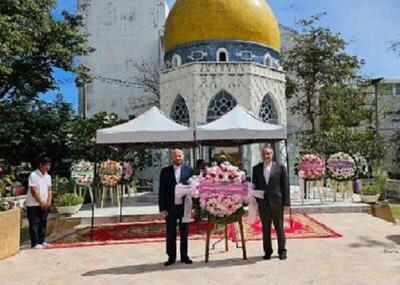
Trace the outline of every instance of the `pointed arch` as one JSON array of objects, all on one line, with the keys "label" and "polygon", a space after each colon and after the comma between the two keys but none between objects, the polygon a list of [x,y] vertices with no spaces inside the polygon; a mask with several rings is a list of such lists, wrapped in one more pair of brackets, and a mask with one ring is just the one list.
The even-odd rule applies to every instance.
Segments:
[{"label": "pointed arch", "polygon": [[267,93],[264,97],[262,101],[261,106],[259,112],[259,117],[265,122],[274,123],[278,123],[278,114],[273,100],[272,99],[271,94]]},{"label": "pointed arch", "polygon": [[185,99],[180,95],[179,94],[176,98],[172,107],[171,114],[171,118],[176,122],[183,125],[189,126],[190,124],[190,114]]}]

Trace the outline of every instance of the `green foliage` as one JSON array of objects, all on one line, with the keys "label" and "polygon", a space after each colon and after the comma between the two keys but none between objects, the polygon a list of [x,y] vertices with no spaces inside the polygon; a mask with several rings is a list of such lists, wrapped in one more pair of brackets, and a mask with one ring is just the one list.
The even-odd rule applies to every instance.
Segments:
[{"label": "green foliage", "polygon": [[361,188],[361,194],[366,195],[376,195],[381,193],[382,192],[380,188],[376,185],[375,184],[371,184]]},{"label": "green foliage", "polygon": [[75,206],[83,204],[84,199],[76,194],[70,193],[64,193],[66,194],[59,195],[55,200],[54,205],[57,206],[61,207],[68,206]]},{"label": "green foliage", "polygon": [[10,187],[13,189],[14,187],[14,189],[22,185],[21,184],[21,183],[17,181],[16,182],[15,176],[11,175],[3,175],[5,176],[0,176],[0,197],[6,196],[5,195],[6,191],[6,187]]},{"label": "green foliage", "polygon": [[395,167],[394,171],[397,171],[398,174],[400,174],[400,128],[398,128],[393,135],[391,141],[394,153],[393,162],[396,167]]},{"label": "green foliage", "polygon": [[53,199],[56,199],[59,195],[63,195],[63,194],[72,192],[74,189],[74,185],[71,180],[68,179],[64,177],[55,176],[52,180]]},{"label": "green foliage", "polygon": [[[319,129],[318,122],[319,117],[326,114],[324,108],[339,111],[340,107],[332,107],[333,103],[338,102],[333,95],[338,94],[344,96],[343,92],[337,92],[338,90],[351,88],[350,83],[357,82],[359,78],[357,73],[363,62],[356,57],[346,53],[347,42],[341,38],[340,34],[333,34],[328,28],[320,27],[316,25],[324,14],[320,14],[298,22],[302,30],[293,36],[294,46],[284,53],[283,67],[288,73],[288,80],[287,97],[297,100],[295,105],[289,109],[292,113],[298,114],[305,118],[311,127],[312,134]],[[339,112],[333,115],[336,121],[339,117]]]},{"label": "green foliage", "polygon": [[88,70],[75,59],[79,56],[85,55],[94,50],[87,46],[87,37],[81,34],[82,26],[82,17],[72,15],[64,11],[62,19],[56,20],[52,15],[52,11],[56,6],[56,0],[2,0],[0,4],[0,99],[22,96],[26,98],[36,98],[39,93],[43,93],[57,88],[57,83],[52,71],[59,69],[78,74],[77,84],[89,81]]},{"label": "green foliage", "polygon": [[108,159],[118,159],[118,149],[106,146],[100,146],[96,144],[96,131],[99,129],[112,127],[122,122],[118,118],[117,114],[108,114],[105,112],[101,112],[90,118],[77,118],[69,124],[68,134],[66,136],[68,141],[67,144],[71,151],[71,158],[77,160],[83,160],[95,162]]},{"label": "green foliage", "polygon": [[9,201],[5,200],[0,200],[0,212],[12,210],[10,209],[13,209],[13,206]]},{"label": "green foliage", "polygon": [[383,191],[387,185],[389,177],[387,171],[382,167],[375,167],[377,168],[373,169],[372,175],[374,179],[374,185],[378,187],[381,191]]},{"label": "green foliage", "polygon": [[45,155],[51,158],[53,162],[57,163],[68,157],[69,151],[67,144],[67,136],[69,124],[75,115],[72,106],[64,101],[61,96],[58,96],[55,102],[50,103],[40,100],[25,100],[27,99],[0,101],[0,157],[4,159],[11,165],[17,165],[22,162],[30,162],[33,166],[38,156]]},{"label": "green foliage", "polygon": [[302,147],[309,152],[318,153],[322,154],[326,157],[338,152],[344,152],[352,154],[359,154],[365,157],[369,161],[380,160],[385,152],[385,147],[383,137],[371,130],[360,130],[360,129],[337,126],[339,127],[334,127],[327,131],[321,130],[313,134],[304,136],[301,139]]},{"label": "green foliage", "polygon": [[335,86],[331,87],[326,87],[321,90],[320,107],[320,129],[325,130],[329,130],[335,128],[336,126],[353,127],[359,126],[361,121],[367,120],[371,118],[371,110],[365,108],[366,96],[360,89],[352,87],[342,86]]}]

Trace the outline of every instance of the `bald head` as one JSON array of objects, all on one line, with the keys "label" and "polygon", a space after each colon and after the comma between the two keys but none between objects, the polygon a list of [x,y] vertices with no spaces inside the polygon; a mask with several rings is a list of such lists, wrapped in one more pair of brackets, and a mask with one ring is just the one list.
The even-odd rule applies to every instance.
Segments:
[{"label": "bald head", "polygon": [[182,150],[177,148],[172,150],[171,158],[173,162],[174,165],[178,166],[182,165],[183,160],[184,158],[184,154]]}]

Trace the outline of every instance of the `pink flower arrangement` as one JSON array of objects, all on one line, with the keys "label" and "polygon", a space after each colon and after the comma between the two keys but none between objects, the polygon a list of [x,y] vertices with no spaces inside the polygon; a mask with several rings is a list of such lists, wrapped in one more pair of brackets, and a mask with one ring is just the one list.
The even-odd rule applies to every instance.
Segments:
[{"label": "pink flower arrangement", "polygon": [[209,195],[205,195],[201,196],[200,200],[200,204],[203,210],[205,210],[212,215],[216,217],[226,217],[232,215],[238,211],[239,209],[243,207],[244,200],[242,195],[225,193],[210,193]]},{"label": "pink flower arrangement", "polygon": [[305,180],[315,180],[319,179],[323,177],[325,173],[325,162],[320,156],[313,154],[304,154],[306,155],[302,155],[299,161],[298,168],[298,176],[304,179]]},{"label": "pink flower arrangement", "polygon": [[198,185],[200,200],[200,206],[205,211],[216,218],[221,218],[228,217],[234,214],[244,206],[249,193],[248,186],[245,182],[245,172],[227,162],[222,163],[222,164],[207,168],[198,180]]},{"label": "pink flower arrangement", "polygon": [[123,165],[123,180],[128,181],[133,177],[134,172],[132,167],[130,163],[128,162],[124,162]]},{"label": "pink flower arrangement", "polygon": [[204,181],[210,183],[243,183],[245,180],[245,172],[240,170],[238,167],[232,165],[228,162],[221,163],[223,164],[207,168],[206,169],[202,176],[202,181]]}]

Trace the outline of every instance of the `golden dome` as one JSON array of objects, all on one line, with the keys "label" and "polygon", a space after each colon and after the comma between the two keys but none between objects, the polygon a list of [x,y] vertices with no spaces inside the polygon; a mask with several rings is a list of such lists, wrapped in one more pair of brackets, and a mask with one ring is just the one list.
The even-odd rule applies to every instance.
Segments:
[{"label": "golden dome", "polygon": [[238,40],[259,43],[279,51],[281,46],[279,27],[276,19],[266,0],[176,0],[175,4],[170,12],[166,23],[164,45],[166,51],[167,51],[179,45],[200,41],[213,40]]}]

